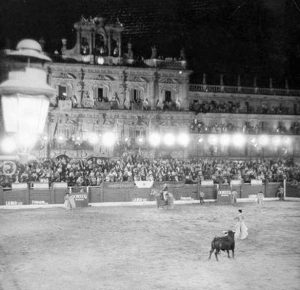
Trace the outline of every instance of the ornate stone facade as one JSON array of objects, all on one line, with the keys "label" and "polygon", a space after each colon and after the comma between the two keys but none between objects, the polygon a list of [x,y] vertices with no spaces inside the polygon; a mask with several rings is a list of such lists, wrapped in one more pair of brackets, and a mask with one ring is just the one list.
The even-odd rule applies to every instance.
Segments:
[{"label": "ornate stone facade", "polygon": [[[153,156],[157,151],[179,157],[190,156],[237,156],[241,157],[278,156],[283,153],[277,148],[259,148],[248,142],[242,150],[234,150],[221,144],[213,145],[206,141],[208,134],[215,134],[240,132],[248,135],[248,140],[252,140],[260,134],[287,136],[292,140],[288,146],[283,146],[286,150],[284,154],[291,154],[295,157],[300,158],[300,92],[291,90],[287,87],[283,90],[274,89],[270,83],[270,88],[265,89],[257,88],[255,83],[253,87],[242,87],[240,77],[235,88],[224,85],[223,76],[220,77],[220,85],[213,86],[207,85],[205,74],[202,84],[188,84],[192,71],[187,69],[184,51],[180,51],[180,59],[167,58],[163,59],[158,57],[156,48],[152,47],[151,59],[141,60],[134,59],[131,42],[127,44],[128,52],[122,53],[122,39],[121,35],[123,28],[121,24],[106,24],[102,18],[93,19],[83,19],[75,24],[77,39],[74,49],[68,50],[66,40],[62,40],[63,46],[61,56],[56,56],[54,62],[47,67],[49,84],[57,91],[56,95],[52,98],[48,121],[45,132],[50,138],[48,145],[37,153],[42,157],[66,154],[71,157],[104,156],[117,156],[125,150],[141,150],[145,155]],[[157,150],[151,149],[146,142],[142,144],[137,142],[137,138],[143,137],[145,140],[153,131],[163,133],[190,132],[191,142],[187,148],[174,147],[170,150],[162,146]],[[116,146],[108,148],[103,146],[100,142],[88,143],[90,134],[102,135],[106,132],[113,132],[119,137]]]}]

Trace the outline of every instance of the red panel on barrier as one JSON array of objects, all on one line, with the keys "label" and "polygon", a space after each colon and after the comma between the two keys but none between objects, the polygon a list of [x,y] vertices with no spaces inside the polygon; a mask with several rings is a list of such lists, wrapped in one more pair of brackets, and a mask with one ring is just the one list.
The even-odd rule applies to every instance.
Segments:
[{"label": "red panel on barrier", "polygon": [[69,198],[72,205],[74,208],[74,204],[76,208],[79,207],[87,207],[88,205],[88,195],[83,193],[79,194],[74,194],[69,197],[71,198]]},{"label": "red panel on barrier", "polygon": [[231,204],[231,191],[229,190],[219,190],[217,196],[217,202],[221,204]]}]

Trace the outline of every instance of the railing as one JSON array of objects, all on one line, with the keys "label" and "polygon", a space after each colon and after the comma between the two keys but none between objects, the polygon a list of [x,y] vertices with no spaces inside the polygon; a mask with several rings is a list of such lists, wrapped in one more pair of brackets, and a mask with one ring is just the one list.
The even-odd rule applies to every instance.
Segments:
[{"label": "railing", "polygon": [[176,107],[176,104],[169,106],[166,105],[164,108],[160,107],[151,108],[150,104],[147,107],[141,103],[134,103],[130,104],[130,108],[125,107],[127,106],[119,105],[117,101],[101,102],[96,102],[93,104],[86,105],[84,102],[81,106],[77,105],[77,103],[75,107],[71,100],[57,100],[59,101],[55,104],[51,104],[49,105],[53,108],[57,108],[61,111],[68,111],[72,109],[85,109],[106,110],[117,110],[138,111],[171,111],[175,112],[187,111],[187,109],[180,108]]},{"label": "railing", "polygon": [[269,88],[246,87],[230,86],[213,85],[195,84],[190,84],[189,89],[192,92],[208,92],[219,93],[248,94],[268,95],[289,96],[300,96],[300,90],[281,89]]},{"label": "railing", "polygon": [[269,130],[263,130],[259,129],[258,131],[252,130],[247,131],[245,132],[240,128],[235,128],[237,129],[222,131],[214,131],[210,129],[205,130],[205,129],[198,130],[196,129],[190,129],[190,134],[207,135],[211,135],[216,134],[214,135],[226,134],[241,133],[246,135],[244,136],[258,136],[262,134],[272,136],[298,136],[300,135],[300,131],[299,130],[295,131],[288,130],[284,132],[277,132]]}]

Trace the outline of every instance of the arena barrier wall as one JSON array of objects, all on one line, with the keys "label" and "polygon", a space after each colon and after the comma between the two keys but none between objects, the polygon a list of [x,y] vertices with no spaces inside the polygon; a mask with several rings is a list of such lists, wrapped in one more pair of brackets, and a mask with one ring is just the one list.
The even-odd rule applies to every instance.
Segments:
[{"label": "arena barrier wall", "polygon": [[0,205],[4,205],[5,204],[4,201],[3,189],[4,188],[0,187]]},{"label": "arena barrier wall", "polygon": [[265,187],[264,193],[265,197],[277,197],[278,188],[283,184],[279,183],[267,183]]},{"label": "arena barrier wall", "polygon": [[135,201],[150,200],[150,198],[151,188],[139,188],[135,186],[132,182],[126,183],[128,182],[123,182],[125,183],[104,183],[103,186],[102,198],[103,202],[118,202],[118,201],[122,202]]},{"label": "arena barrier wall", "polygon": [[4,205],[15,205],[30,204],[30,195],[29,188],[28,184],[17,184],[20,185],[18,188],[8,189],[3,190],[2,194],[3,194],[2,200]]},{"label": "arena barrier wall", "polygon": [[[41,188],[38,186],[33,186],[33,188],[5,190],[0,189],[0,204],[22,204],[43,203],[64,204],[64,197],[67,192],[77,194],[82,190],[88,194],[88,203],[107,202],[119,202],[142,201],[147,201],[154,200],[154,196],[151,194],[153,190],[161,190],[163,186],[166,182],[155,182],[152,188],[139,188],[132,182],[110,183],[105,182],[98,186],[74,187],[68,187],[66,183],[55,183],[49,188]],[[200,191],[205,193],[205,199],[217,199],[217,194],[218,190],[217,185],[209,185],[205,186],[198,184],[188,184],[172,182],[167,182],[168,189],[174,196],[176,200],[186,200],[190,199],[199,200],[199,195]],[[260,190],[264,193],[265,197],[276,197],[280,183],[266,183],[268,184],[258,185],[244,184],[232,186],[231,189],[237,191],[237,198],[247,198],[252,195],[256,195]],[[299,185],[296,189],[288,190],[287,196],[295,196],[300,197]]]},{"label": "arena barrier wall", "polygon": [[90,186],[92,187],[88,187],[88,199],[90,203],[104,202],[103,187],[104,186]]},{"label": "arena barrier wall", "polygon": [[51,189],[51,203],[56,204],[63,204],[64,202],[64,197],[68,189],[67,183],[53,183]]},{"label": "arena barrier wall", "polygon": [[168,192],[169,190],[173,195],[175,199],[176,200],[192,198],[193,199],[199,199],[199,196],[197,190],[198,185],[196,184],[187,184],[175,182],[166,183],[164,182],[155,182],[153,186],[154,189],[158,190],[158,191],[162,189],[164,184],[167,184],[168,188]]},{"label": "arena barrier wall", "polygon": [[41,183],[33,183],[32,187],[29,187],[29,198],[28,203],[33,204],[48,204],[52,203],[51,196],[51,191],[49,187],[49,184]]},{"label": "arena barrier wall", "polygon": [[295,185],[292,185],[287,183],[286,186],[286,197],[293,197],[300,198],[300,186],[299,184]]}]

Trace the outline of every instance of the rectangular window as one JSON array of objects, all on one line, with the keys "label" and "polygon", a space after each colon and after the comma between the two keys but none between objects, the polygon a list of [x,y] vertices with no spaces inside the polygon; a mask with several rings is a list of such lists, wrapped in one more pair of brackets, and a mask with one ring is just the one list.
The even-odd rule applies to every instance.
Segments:
[{"label": "rectangular window", "polygon": [[97,88],[97,98],[98,102],[107,102],[109,101],[107,97],[107,88]]},{"label": "rectangular window", "polygon": [[140,101],[140,91],[136,89],[134,89],[133,92],[133,100],[135,103],[139,103]]},{"label": "rectangular window", "polygon": [[60,100],[65,100],[67,96],[67,90],[66,86],[63,86],[59,85],[58,90],[58,96]]},{"label": "rectangular window", "polygon": [[171,92],[171,91],[166,90],[165,93],[165,102],[171,102],[172,101]]},{"label": "rectangular window", "polygon": [[147,133],[143,130],[135,130],[135,138],[139,138],[140,137],[145,138],[146,134]]},{"label": "rectangular window", "polygon": [[98,88],[98,102],[103,102],[104,100],[103,88]]}]

